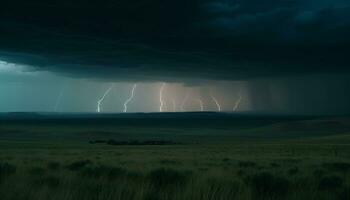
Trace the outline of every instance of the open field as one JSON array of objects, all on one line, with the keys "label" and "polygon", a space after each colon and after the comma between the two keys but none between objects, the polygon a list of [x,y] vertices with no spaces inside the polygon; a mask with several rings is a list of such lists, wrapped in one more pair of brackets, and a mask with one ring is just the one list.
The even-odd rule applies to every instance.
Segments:
[{"label": "open field", "polygon": [[[70,200],[115,199],[145,199],[149,200],[166,199],[225,199],[229,200],[234,199],[315,199],[319,200],[338,199],[350,199],[350,119],[346,117],[337,118],[273,117],[258,117],[234,116],[223,114],[208,113],[204,115],[188,114],[183,116],[167,115],[162,117],[147,115],[96,117],[47,117],[1,118],[0,123],[0,195],[2,200],[17,200],[21,199],[35,200],[66,199]],[[90,144],[91,140],[110,140],[123,141],[136,140],[140,141],[153,140],[175,142],[168,145],[109,145],[105,143]]]}]

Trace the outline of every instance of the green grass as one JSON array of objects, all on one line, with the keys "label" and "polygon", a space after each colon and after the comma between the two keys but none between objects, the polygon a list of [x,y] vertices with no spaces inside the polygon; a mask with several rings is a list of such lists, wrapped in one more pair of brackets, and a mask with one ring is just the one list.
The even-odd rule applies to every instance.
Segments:
[{"label": "green grass", "polygon": [[[346,132],[335,134],[327,134],[323,133],[318,136],[314,133],[308,137],[270,137],[262,138],[258,128],[252,128],[250,134],[258,137],[243,137],[237,134],[228,135],[229,131],[249,132],[249,129],[240,130],[234,129],[207,129],[193,128],[188,132],[170,127],[174,134],[159,132],[159,128],[153,126],[153,137],[164,139],[174,139],[178,135],[182,143],[178,145],[143,146],[114,146],[103,144],[88,144],[90,139],[110,139],[110,134],[102,136],[98,134],[85,136],[86,130],[81,130],[76,125],[68,138],[69,128],[60,126],[36,127],[42,130],[41,137],[30,138],[30,134],[37,131],[35,127],[7,125],[2,124],[0,130],[19,129],[31,132],[24,138],[18,138],[19,131],[12,137],[8,134],[0,140],[0,200],[9,200],[113,200],[117,199],[154,200],[161,199],[168,200],[230,200],[234,199],[245,200],[255,199],[270,200],[311,200],[350,199],[350,135]],[[152,127],[145,128],[145,133],[140,126],[136,130],[129,127],[134,138],[142,139],[149,138],[146,133],[151,131]],[[106,127],[109,131],[118,132],[119,130]],[[265,133],[270,125],[261,128]],[[99,132],[101,128],[97,131],[90,128],[89,132]],[[114,139],[119,137],[112,135]]]}]

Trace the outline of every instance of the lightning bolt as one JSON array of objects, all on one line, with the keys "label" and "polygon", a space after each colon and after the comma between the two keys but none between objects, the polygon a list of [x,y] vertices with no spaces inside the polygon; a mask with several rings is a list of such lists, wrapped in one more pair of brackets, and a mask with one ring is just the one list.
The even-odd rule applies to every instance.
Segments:
[{"label": "lightning bolt", "polygon": [[189,91],[188,89],[184,98],[180,107],[181,111],[183,112],[186,110],[184,108],[185,104],[187,101],[189,97],[191,89],[189,89]]},{"label": "lightning bolt", "polygon": [[242,99],[242,97],[241,93],[239,93],[239,97],[237,101],[235,103],[235,107],[234,105],[233,111],[236,111],[240,104]]},{"label": "lightning bolt", "polygon": [[202,112],[204,111],[204,107],[203,102],[201,99],[197,99],[197,100],[199,103],[200,108]]},{"label": "lightning bolt", "polygon": [[130,97],[125,101],[124,106],[124,110],[123,111],[124,113],[127,112],[128,107],[127,106],[129,102],[133,99],[135,90],[137,86],[137,84],[134,84],[132,88]]},{"label": "lightning bolt", "polygon": [[165,104],[163,100],[163,91],[166,85],[166,83],[163,83],[160,89],[159,99],[160,103],[159,111],[162,112],[163,112],[163,107],[165,107]]},{"label": "lightning bolt", "polygon": [[101,108],[100,108],[102,103],[105,98],[109,93],[113,87],[113,85],[111,85],[105,92],[102,97],[98,100],[97,105],[97,110],[96,110],[99,114],[101,112]]},{"label": "lightning bolt", "polygon": [[64,86],[61,90],[59,95],[56,101],[54,108],[54,112],[57,112],[58,108],[58,106],[59,106],[64,93],[65,88]]},{"label": "lightning bolt", "polygon": [[210,95],[211,97],[215,103],[219,112],[221,111],[221,107],[219,103],[215,97],[211,94]]}]

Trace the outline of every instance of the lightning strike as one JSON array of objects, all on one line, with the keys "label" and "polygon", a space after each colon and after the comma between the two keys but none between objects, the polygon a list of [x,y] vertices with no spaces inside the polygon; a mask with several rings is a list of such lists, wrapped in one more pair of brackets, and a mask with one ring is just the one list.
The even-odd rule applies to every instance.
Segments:
[{"label": "lightning strike", "polygon": [[181,111],[183,112],[186,110],[184,108],[185,104],[187,101],[189,97],[191,89],[189,89],[189,91],[188,89],[184,98],[180,107]]},{"label": "lightning strike", "polygon": [[113,85],[109,87],[105,92],[102,97],[98,100],[97,105],[97,110],[96,110],[99,114],[101,111],[101,105],[105,98],[109,93],[113,87]]},{"label": "lightning strike", "polygon": [[237,101],[236,101],[234,106],[233,111],[236,111],[238,108],[240,104],[242,99],[242,96],[239,92],[239,97]]},{"label": "lightning strike", "polygon": [[210,95],[211,97],[215,103],[219,112],[221,111],[221,107],[219,103],[215,97],[211,94]]},{"label": "lightning strike", "polygon": [[205,111],[204,110],[204,108],[203,101],[201,99],[197,99],[198,102],[200,107],[201,112]]},{"label": "lightning strike", "polygon": [[166,83],[163,83],[160,89],[159,99],[160,103],[159,111],[162,112],[163,112],[164,109],[163,109],[165,106],[165,104],[163,100],[163,91],[166,85]]},{"label": "lightning strike", "polygon": [[124,113],[127,112],[128,107],[127,106],[129,102],[133,99],[135,90],[137,86],[137,84],[134,84],[132,88],[130,97],[125,101],[124,106],[124,110],[123,111]]}]

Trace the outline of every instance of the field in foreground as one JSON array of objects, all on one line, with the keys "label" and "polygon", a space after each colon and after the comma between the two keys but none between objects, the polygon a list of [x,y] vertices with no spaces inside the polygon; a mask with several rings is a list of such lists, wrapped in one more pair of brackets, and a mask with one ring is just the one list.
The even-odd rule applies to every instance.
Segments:
[{"label": "field in foreground", "polygon": [[[80,119],[50,120],[29,119],[23,120],[2,120],[0,124],[0,195],[2,200],[36,200],[65,199],[69,200],[118,199],[147,199],[151,200],[164,199],[276,199],[315,199],[319,200],[338,199],[350,199],[350,125],[348,118],[336,119],[308,119],[244,118],[220,117],[215,116],[216,121],[211,118],[191,118],[193,123],[187,123],[188,119],[167,120],[153,119],[148,122],[141,119],[131,119],[85,120]],[[174,141],[174,144],[164,145],[109,145],[105,143],[90,143],[90,141],[101,140],[161,140]]]}]

